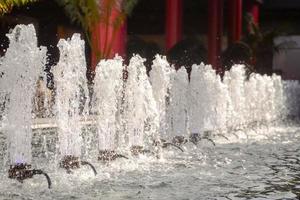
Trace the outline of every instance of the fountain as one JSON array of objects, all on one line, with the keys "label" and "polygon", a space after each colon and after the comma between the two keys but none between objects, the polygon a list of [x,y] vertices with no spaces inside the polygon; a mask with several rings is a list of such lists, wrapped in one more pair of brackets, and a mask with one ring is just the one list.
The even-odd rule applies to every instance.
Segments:
[{"label": "fountain", "polygon": [[169,108],[168,110],[170,114],[169,117],[169,129],[168,131],[173,137],[178,136],[186,136],[188,128],[187,123],[187,105],[188,101],[187,99],[188,79],[187,74],[185,69],[181,67],[176,73],[172,73],[170,82],[171,86],[170,91],[170,98],[171,100],[169,104]]},{"label": "fountain", "polygon": [[[45,176],[48,182],[48,188],[52,187],[55,192],[40,192],[33,198],[42,198],[49,194],[51,199],[57,199],[63,195],[67,198],[73,198],[71,194],[83,199],[96,198],[107,195],[111,198],[115,195],[122,194],[123,188],[141,182],[140,191],[124,195],[134,198],[145,190],[156,197],[163,195],[160,191],[167,187],[165,193],[169,195],[169,185],[176,184],[180,186],[188,183],[195,193],[187,195],[192,198],[198,198],[199,186],[207,188],[196,180],[202,179],[208,185],[218,177],[213,176],[220,168],[219,174],[231,183],[241,177],[234,173],[251,172],[251,166],[259,166],[257,155],[262,155],[265,162],[269,165],[274,158],[278,163],[280,158],[272,152],[268,152],[264,145],[271,145],[271,149],[277,149],[274,144],[288,149],[290,143],[294,144],[298,129],[289,119],[296,119],[299,115],[300,84],[296,81],[287,81],[276,75],[268,76],[253,73],[246,77],[244,66],[236,65],[221,78],[209,64],[192,65],[190,81],[183,67],[176,72],[164,57],[157,55],[153,61],[152,69],[148,78],[143,58],[134,54],[127,67],[119,55],[113,59],[101,60],[97,66],[93,87],[93,97],[89,98],[86,76],[86,64],[84,52],[84,43],[79,34],[74,34],[72,38],[59,41],[60,59],[57,65],[53,67],[55,99],[52,115],[34,113],[34,97],[37,83],[47,85],[42,79],[46,58],[46,49],[38,46],[33,25],[18,25],[7,35],[10,40],[10,45],[5,54],[0,60],[0,158],[3,163],[0,173],[8,168],[8,177],[22,182],[26,179],[32,178],[32,184],[21,186],[21,194],[29,197],[27,192],[38,185],[33,176],[40,174]],[[44,146],[51,147],[54,157],[41,163],[37,155],[38,147],[34,141],[44,141]],[[5,192],[0,192],[0,198],[7,198],[8,193],[15,193],[13,184],[6,181],[7,176],[1,176],[1,180],[10,186],[1,185]],[[79,170],[82,165],[89,165],[96,176],[92,178]],[[265,173],[265,165],[259,173],[268,177],[271,173]],[[108,188],[107,179],[111,180],[114,189]],[[104,188],[102,193],[93,193],[97,188]],[[58,167],[64,168],[68,173],[57,171]],[[100,160],[93,165],[86,160]],[[164,180],[156,185],[152,180]],[[179,151],[173,151],[170,146],[176,147]],[[178,179],[174,179],[168,174],[174,174]],[[31,165],[39,167],[44,170],[32,168]],[[215,190],[213,194],[224,194]],[[33,135],[33,129],[39,131]],[[281,125],[288,120],[288,125]],[[184,197],[176,192],[177,197]],[[49,139],[43,140],[41,135]],[[289,138],[282,143],[283,138]],[[288,133],[295,131],[294,135]]]},{"label": "fountain", "polygon": [[[244,114],[245,114],[244,109],[245,111],[245,93],[244,89],[245,77],[245,71],[242,65],[236,65],[238,66],[233,66],[230,71],[226,72],[225,71],[224,79],[224,83],[228,86],[229,96],[230,96],[229,109],[227,121],[228,121],[227,126],[228,127],[236,127],[238,128],[245,125],[246,121]],[[260,105],[262,104],[257,104]]]},{"label": "fountain", "polygon": [[4,127],[1,126],[7,141],[10,167],[9,172],[9,178],[17,180],[21,182],[26,179],[31,178],[35,175],[42,174],[47,178],[49,189],[51,186],[51,181],[48,175],[40,169],[31,169],[32,155],[31,149],[32,133],[31,125],[33,116],[32,111],[32,102],[35,92],[35,84],[42,75],[42,70],[46,60],[46,51],[45,47],[38,48],[34,27],[31,25],[26,26],[18,24],[12,32],[6,35],[10,41],[10,46],[5,55],[1,60],[1,70],[2,76],[0,80],[0,92],[2,102],[5,106],[3,110],[3,115]]},{"label": "fountain", "polygon": [[157,55],[155,59],[156,60],[153,60],[152,70],[150,72],[150,79],[153,91],[153,96],[156,102],[158,112],[159,122],[159,132],[162,136],[166,136],[168,127],[167,126],[167,116],[166,116],[168,100],[169,99],[170,79],[171,74],[174,73],[174,69],[172,69],[166,59],[166,57],[161,57]]},{"label": "fountain", "polygon": [[46,61],[46,49],[43,47],[39,48],[37,45],[37,39],[35,35],[35,31],[33,25],[26,26],[18,24],[12,32],[6,35],[10,41],[10,45],[1,63],[1,72],[3,73],[0,84],[2,99],[5,95],[4,125],[4,129],[9,145],[9,163],[13,164],[16,163],[31,163],[31,146],[32,132],[30,124],[32,124],[32,99],[35,93],[35,84],[38,80],[39,76],[41,76],[43,71],[43,67]]},{"label": "fountain", "polygon": [[72,155],[79,157],[81,156],[81,148],[82,142],[80,134],[82,127],[80,123],[81,116],[84,116],[85,110],[80,110],[84,108],[84,99],[87,93],[87,88],[85,76],[86,72],[85,73],[86,68],[84,50],[84,42],[80,39],[80,35],[75,34],[71,39],[67,41],[63,39],[59,41],[58,45],[60,52],[60,58],[59,63],[55,66],[53,71],[56,90],[55,109],[56,107],[56,117],[60,146],[59,144],[61,156]]},{"label": "fountain", "polygon": [[121,120],[119,114],[118,108],[120,108],[123,85],[123,71],[124,69],[121,57],[117,57],[113,60],[103,60],[99,63],[97,67],[96,74],[94,82],[94,103],[95,111],[99,117],[97,119],[97,130],[99,141],[98,147],[99,153],[98,160],[105,161],[110,161],[114,160],[118,158],[128,158],[123,155],[116,152],[117,148],[125,145],[125,136],[122,132],[121,125]]},{"label": "fountain", "polygon": [[57,130],[58,134],[60,155],[61,157],[60,167],[65,168],[69,174],[72,169],[80,168],[80,165],[89,165],[96,176],[97,173],[93,165],[86,161],[80,161],[81,154],[82,140],[81,134],[83,127],[80,121],[85,120],[87,113],[87,107],[86,107],[88,100],[87,98],[88,94],[86,78],[86,64],[84,50],[84,41],[80,39],[80,34],[74,34],[71,39],[67,40],[61,39],[58,43],[58,47],[60,51],[60,59],[58,64],[54,68],[54,81],[56,88],[56,97],[55,101]]},{"label": "fountain", "polygon": [[134,153],[144,148],[144,146],[152,138],[156,139],[158,136],[157,130],[159,126],[158,116],[158,112],[156,107],[156,103],[154,99],[151,85],[146,73],[146,69],[143,63],[145,60],[139,56],[135,56],[131,58],[128,68],[127,66],[128,78],[126,82],[124,102],[124,111],[123,115],[126,129],[124,131],[128,139],[128,145]]}]

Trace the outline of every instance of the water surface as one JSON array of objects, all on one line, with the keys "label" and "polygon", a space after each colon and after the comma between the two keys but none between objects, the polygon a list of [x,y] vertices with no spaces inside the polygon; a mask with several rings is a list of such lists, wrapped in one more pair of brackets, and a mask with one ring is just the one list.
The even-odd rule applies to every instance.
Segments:
[{"label": "water surface", "polygon": [[164,158],[160,159],[144,156],[127,160],[120,160],[107,165],[96,163],[98,174],[96,178],[89,169],[84,167],[73,174],[66,174],[63,170],[58,169],[56,161],[47,162],[47,159],[35,158],[35,165],[40,166],[48,172],[53,182],[53,187],[49,190],[43,177],[36,177],[22,184],[7,178],[6,167],[1,166],[1,176],[0,199],[167,199],[296,199],[300,199],[300,165],[299,152],[300,126],[294,124],[289,126],[261,127],[254,130],[240,131],[229,135],[229,142],[221,138],[217,139],[215,147],[205,140],[196,147],[192,145],[186,145],[184,154],[171,149],[164,151]]}]

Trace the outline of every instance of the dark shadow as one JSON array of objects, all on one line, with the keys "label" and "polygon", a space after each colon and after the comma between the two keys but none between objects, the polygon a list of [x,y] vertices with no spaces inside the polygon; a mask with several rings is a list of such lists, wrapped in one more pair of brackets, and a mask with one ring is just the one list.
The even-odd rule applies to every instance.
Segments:
[{"label": "dark shadow", "polygon": [[146,59],[145,63],[146,69],[148,75],[151,70],[152,62],[156,54],[161,54],[162,52],[160,48],[157,44],[153,42],[149,42],[145,41],[139,37],[135,36],[132,36],[127,43],[127,58],[129,61],[131,57],[135,54],[137,54]]},{"label": "dark shadow", "polygon": [[233,65],[237,64],[241,64],[245,65],[247,75],[248,75],[254,71],[254,68],[252,64],[253,57],[251,48],[245,43],[241,42],[235,42],[228,46],[226,50],[222,53],[222,65],[224,66],[225,70],[230,70]]},{"label": "dark shadow", "polygon": [[200,64],[201,62],[206,63],[207,59],[207,51],[202,41],[196,38],[196,37],[192,37],[180,41],[167,52],[167,58],[170,63],[173,64],[176,70],[183,66],[186,68],[189,77],[190,79],[190,74],[192,70],[192,65],[195,64]]}]

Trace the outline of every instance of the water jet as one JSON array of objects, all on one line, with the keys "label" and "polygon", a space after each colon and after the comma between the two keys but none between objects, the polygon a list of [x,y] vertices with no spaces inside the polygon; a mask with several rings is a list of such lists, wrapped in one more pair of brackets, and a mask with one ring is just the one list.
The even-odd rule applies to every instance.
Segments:
[{"label": "water jet", "polygon": [[[211,187],[212,180],[220,183],[220,177],[211,176],[218,171],[222,176],[222,181],[235,193],[248,187],[249,183],[254,184],[255,188],[264,189],[264,183],[279,178],[276,174],[270,175],[264,163],[279,165],[282,161],[280,155],[285,153],[296,157],[299,153],[298,148],[299,129],[298,124],[287,123],[286,119],[299,114],[300,86],[298,82],[283,80],[278,76],[265,76],[253,74],[246,80],[243,66],[233,66],[230,71],[225,73],[222,81],[210,65],[194,65],[189,82],[183,70],[175,72],[164,57],[156,55],[149,78],[145,72],[144,59],[135,54],[127,66],[121,57],[117,56],[113,59],[101,60],[96,70],[93,88],[95,94],[89,96],[87,92],[86,65],[83,40],[76,34],[71,39],[59,41],[60,59],[57,65],[52,67],[55,93],[55,104],[51,114],[36,115],[33,110],[33,101],[36,82],[42,74],[46,50],[37,46],[36,38],[33,29],[25,26],[17,26],[18,31],[13,31],[9,35],[11,42],[5,56],[0,59],[0,116],[0,160],[4,168],[8,168],[9,178],[22,182],[40,173],[46,177],[50,188],[51,181],[48,175],[39,169],[32,169],[29,163],[43,169],[49,165],[51,169],[61,167],[69,173],[87,164],[96,175],[96,168],[88,160],[97,160],[101,162],[108,162],[122,158],[108,166],[102,165],[100,174],[92,180],[82,172],[76,179],[59,170],[54,170],[52,179],[55,183],[57,192],[47,193],[53,199],[59,199],[62,192],[65,198],[89,198],[92,191],[96,191],[101,185],[110,197],[110,189],[106,190],[107,185],[125,188],[129,195],[134,192],[137,180],[143,185],[150,185],[144,190],[150,190],[157,187],[154,182],[161,186],[181,187],[183,183],[188,182],[191,189],[191,198],[197,198],[192,194],[199,194],[199,188]],[[9,199],[12,195],[31,195],[27,198],[41,199],[44,193],[32,193],[41,180],[20,189],[11,184],[6,187],[6,181],[0,176],[3,191],[0,196]],[[184,153],[175,153],[163,150],[171,147],[183,151],[183,146],[189,142],[195,143],[194,148],[187,148]],[[219,147],[208,151],[198,143],[208,142]],[[279,154],[278,158],[270,157],[270,149]],[[123,195],[122,190],[113,190],[112,195]],[[297,177],[297,172],[286,173],[287,181],[291,175]],[[144,159],[144,157],[160,157],[164,159]],[[154,195],[166,194],[156,189]],[[24,164],[14,164],[16,160],[22,160]],[[293,161],[286,160],[293,166],[298,167]],[[178,184],[178,177],[185,181]],[[238,136],[242,130],[245,137]],[[71,190],[64,185],[70,185]]]}]

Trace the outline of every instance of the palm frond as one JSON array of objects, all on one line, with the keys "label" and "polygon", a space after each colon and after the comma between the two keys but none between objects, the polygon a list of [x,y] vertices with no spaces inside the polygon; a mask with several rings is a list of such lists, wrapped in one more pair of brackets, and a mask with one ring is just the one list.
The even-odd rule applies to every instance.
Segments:
[{"label": "palm frond", "polygon": [[10,12],[11,11],[13,7],[18,6],[18,7],[21,6],[31,3],[38,1],[39,0],[1,0],[0,3],[0,16]]},{"label": "palm frond", "polygon": [[124,0],[123,3],[123,11],[125,15],[130,16],[134,8],[137,4],[139,0]]},{"label": "palm frond", "polygon": [[[106,25],[106,27],[113,26],[114,31],[113,36],[114,38],[116,34],[115,31],[125,22],[126,16],[130,15],[135,7],[139,0],[122,0],[124,1],[116,0],[102,0],[104,1],[96,0],[55,0],[56,3],[64,9],[66,15],[72,23],[79,25],[83,30],[86,36],[87,42],[91,47],[91,33],[96,24],[100,21]],[[40,0],[0,0],[0,16],[11,11],[14,6],[21,6]],[[116,17],[113,22],[110,21],[111,13],[115,7],[119,7],[119,13]],[[109,52],[111,48],[111,44],[106,44],[107,48],[105,50]],[[100,2],[105,2],[101,5]],[[108,31],[105,32],[108,34]]]},{"label": "palm frond", "polygon": [[252,16],[249,15],[245,17],[248,25],[248,33],[244,39],[245,42],[252,48],[253,52],[257,53],[260,50],[266,48],[272,47],[275,53],[276,53],[283,49],[284,45],[286,47],[292,48],[291,47],[295,46],[295,44],[291,42],[288,43],[284,42],[279,45],[274,45],[274,38],[275,38],[280,35],[286,35],[286,33],[290,26],[288,24],[282,25],[272,29],[266,31],[262,31],[259,27],[254,21]]},{"label": "palm frond", "polygon": [[81,26],[84,30],[88,31],[93,24],[99,19],[99,5],[98,5],[96,0],[56,0],[57,4],[64,8],[66,14],[69,18],[72,23],[75,23]]}]

